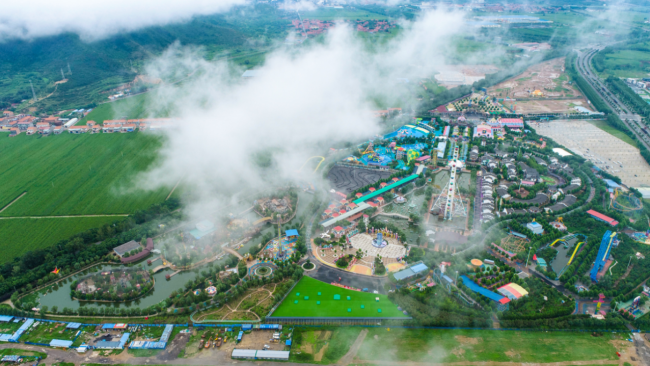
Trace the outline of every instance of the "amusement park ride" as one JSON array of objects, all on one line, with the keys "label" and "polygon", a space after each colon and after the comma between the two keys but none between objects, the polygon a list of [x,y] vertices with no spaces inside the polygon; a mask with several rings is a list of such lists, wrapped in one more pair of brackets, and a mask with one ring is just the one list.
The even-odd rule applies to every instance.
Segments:
[{"label": "amusement park ride", "polygon": [[440,216],[442,220],[450,220],[456,217],[467,217],[467,210],[464,205],[462,199],[458,190],[458,186],[456,177],[457,173],[462,167],[462,162],[458,161],[459,151],[459,147],[455,147],[452,158],[449,163],[450,171],[450,177],[448,182],[445,186],[433,205],[431,211],[439,210]]},{"label": "amusement park ride", "polygon": [[[614,196],[610,200],[610,208],[614,209],[620,212],[631,212],[643,209],[643,204],[641,200],[635,196],[631,191],[626,196],[626,192],[622,192],[619,188],[615,188],[614,192]],[[624,204],[620,202],[619,197],[621,197],[621,200],[626,199],[630,206]]]}]

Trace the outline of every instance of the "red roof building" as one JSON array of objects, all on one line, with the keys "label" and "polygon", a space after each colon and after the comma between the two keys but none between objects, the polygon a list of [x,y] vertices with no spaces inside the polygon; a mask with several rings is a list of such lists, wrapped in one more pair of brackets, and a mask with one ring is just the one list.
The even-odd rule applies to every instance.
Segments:
[{"label": "red roof building", "polygon": [[370,192],[374,192],[377,190],[373,187],[370,187],[369,190]]},{"label": "red roof building", "polygon": [[587,213],[588,214],[594,218],[600,221],[607,223],[612,226],[614,226],[618,225],[618,221],[615,220],[605,215],[593,210],[588,210]]},{"label": "red roof building", "polygon": [[361,193],[357,193],[354,195],[358,198],[362,197],[364,195]]}]

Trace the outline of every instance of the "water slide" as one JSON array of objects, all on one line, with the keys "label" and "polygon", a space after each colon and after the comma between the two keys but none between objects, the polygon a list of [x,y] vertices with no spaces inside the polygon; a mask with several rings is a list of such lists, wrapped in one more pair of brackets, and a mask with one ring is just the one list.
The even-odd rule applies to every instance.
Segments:
[{"label": "water slide", "polygon": [[576,246],[576,248],[573,253],[571,257],[566,266],[569,266],[572,262],[574,258],[574,257],[578,251],[580,247],[584,242],[579,242]]}]

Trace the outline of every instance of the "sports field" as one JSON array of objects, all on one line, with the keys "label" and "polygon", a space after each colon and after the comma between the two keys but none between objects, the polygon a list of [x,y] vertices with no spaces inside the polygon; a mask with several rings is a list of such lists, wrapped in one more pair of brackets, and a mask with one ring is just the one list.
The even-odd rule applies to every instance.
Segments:
[{"label": "sports field", "polygon": [[[278,317],[377,317],[381,318],[388,317],[406,317],[385,295],[362,292],[345,289],[335,286],[304,276],[271,316]],[[335,299],[335,295],[339,295],[340,299]]]}]

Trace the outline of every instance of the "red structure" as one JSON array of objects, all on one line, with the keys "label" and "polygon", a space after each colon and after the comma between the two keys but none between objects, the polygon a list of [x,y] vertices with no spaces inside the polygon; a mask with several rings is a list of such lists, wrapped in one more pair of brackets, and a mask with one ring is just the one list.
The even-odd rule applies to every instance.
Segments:
[{"label": "red structure", "polygon": [[121,262],[125,264],[135,262],[145,257],[150,254],[150,252],[154,249],[153,242],[152,238],[147,238],[146,241],[146,245],[145,249],[141,252],[132,256],[128,257],[123,257],[121,258]]}]

